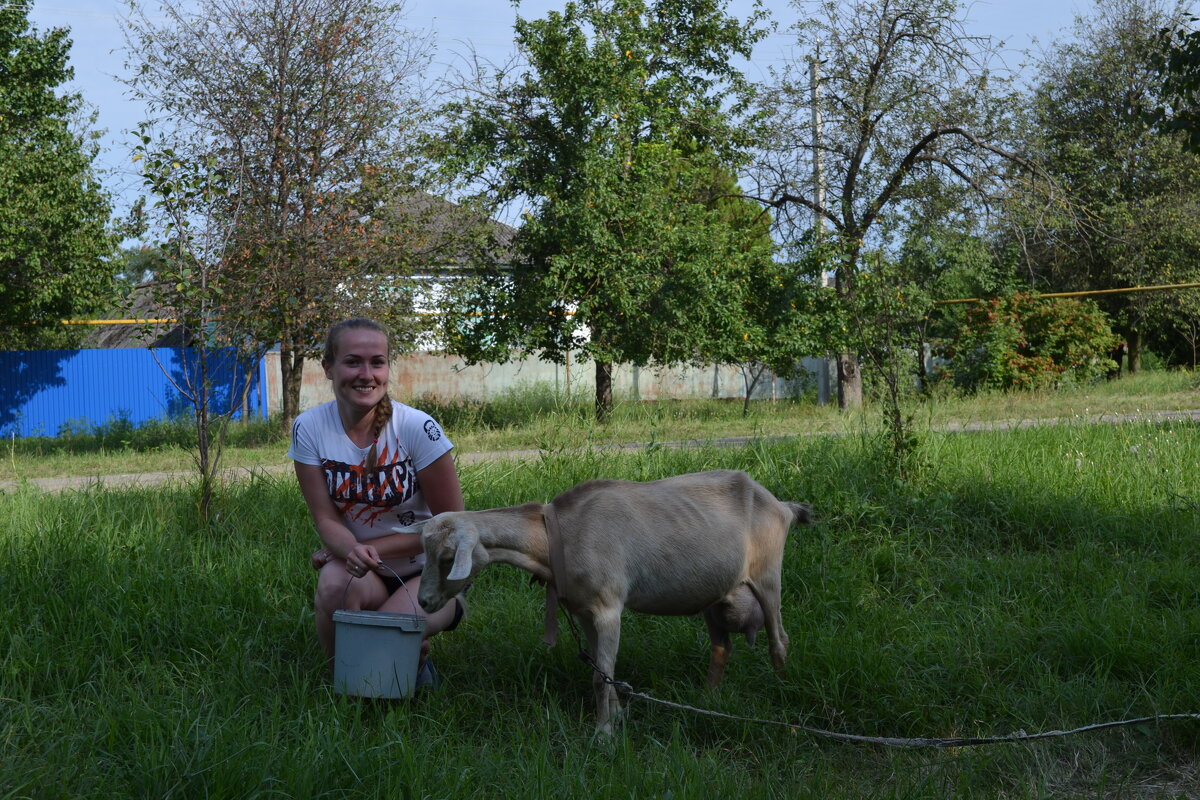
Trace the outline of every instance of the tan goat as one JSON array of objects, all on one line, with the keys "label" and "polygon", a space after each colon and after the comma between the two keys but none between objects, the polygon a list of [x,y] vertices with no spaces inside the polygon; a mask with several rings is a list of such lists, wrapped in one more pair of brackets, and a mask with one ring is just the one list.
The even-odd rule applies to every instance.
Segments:
[{"label": "tan goat", "polygon": [[[785,539],[791,524],[811,522],[808,505],[781,501],[742,471],[709,471],[644,482],[590,480],[563,493],[546,506],[536,503],[482,511],[448,512],[398,531],[421,534],[426,559],[418,601],[427,612],[441,608],[490,562],[504,562],[528,571],[548,584],[548,640],[553,638],[554,597],[578,618],[597,666],[605,675],[614,675],[623,608],[656,615],[704,615],[712,644],[708,683],[719,684],[732,644],[730,632],[752,633],[765,623],[774,669],[783,674],[788,639],[780,615],[781,573]],[[597,700],[597,729],[608,733],[621,708],[615,689],[598,674],[592,676]]]}]

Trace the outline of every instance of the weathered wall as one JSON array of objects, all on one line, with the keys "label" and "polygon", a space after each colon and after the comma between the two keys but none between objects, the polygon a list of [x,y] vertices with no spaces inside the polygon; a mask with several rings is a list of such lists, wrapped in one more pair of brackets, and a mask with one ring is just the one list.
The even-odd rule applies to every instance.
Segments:
[{"label": "weathered wall", "polygon": [[[562,393],[591,399],[594,395],[594,363],[573,361],[567,366],[531,359],[495,364],[468,366],[458,358],[430,353],[418,353],[396,359],[391,369],[391,394],[401,400],[429,396],[483,400],[520,386],[547,385]],[[626,365],[613,368],[614,395],[650,400],[682,398],[743,398],[745,389],[740,369],[734,366],[712,366],[703,368],[643,369]],[[318,361],[305,361],[299,408],[304,410],[332,399],[328,381]],[[822,360],[802,359],[811,376],[809,380],[791,381],[763,379],[755,389],[754,398],[788,397],[815,385]],[[279,412],[282,395],[277,351],[266,355],[267,395],[271,413]]]},{"label": "weathered wall", "polygon": [[[184,415],[191,408],[179,388],[194,382],[194,364],[187,349],[160,348],[155,350],[132,349],[14,352],[0,353],[0,435],[20,437],[57,434],[61,429],[81,429],[120,417],[138,425],[154,419]],[[392,366],[392,395],[402,400],[431,396],[484,400],[522,386],[545,385],[564,395],[591,400],[594,396],[594,364],[573,362],[570,367],[529,359],[509,363],[469,366],[453,357],[422,353],[397,359]],[[613,372],[615,397],[651,400],[674,398],[715,398],[740,399],[744,393],[744,382],[738,367],[645,369],[619,365]],[[245,407],[236,414],[278,414],[282,404],[278,351],[269,353],[250,373],[251,384]],[[820,387],[818,359],[803,359],[813,378],[789,382],[765,379],[756,386],[754,398],[788,397]],[[213,413],[228,411],[229,397],[240,397],[242,382],[215,354],[209,370],[214,384]],[[305,363],[300,400],[301,411],[332,399],[329,384],[318,361]]]}]

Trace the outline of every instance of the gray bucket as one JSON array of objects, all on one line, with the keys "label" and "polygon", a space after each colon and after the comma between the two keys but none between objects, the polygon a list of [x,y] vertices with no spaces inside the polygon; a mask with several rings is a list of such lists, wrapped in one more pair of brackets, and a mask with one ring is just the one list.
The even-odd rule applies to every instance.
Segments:
[{"label": "gray bucket", "polygon": [[426,619],[422,616],[374,611],[336,610],[333,615],[335,630],[334,692],[363,697],[398,699],[413,694],[418,668],[420,651]]},{"label": "gray bucket", "polygon": [[[396,699],[413,695],[426,620],[423,616],[377,611],[340,609],[335,611],[332,618],[335,625],[334,689],[336,693],[364,697]],[[381,562],[380,566],[389,571],[400,583],[403,591],[408,592],[408,587],[395,571]]]}]

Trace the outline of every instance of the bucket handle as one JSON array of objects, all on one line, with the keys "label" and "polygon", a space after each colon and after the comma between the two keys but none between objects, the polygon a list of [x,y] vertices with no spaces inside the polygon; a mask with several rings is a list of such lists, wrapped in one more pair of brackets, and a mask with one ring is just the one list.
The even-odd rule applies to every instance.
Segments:
[{"label": "bucket handle", "polygon": [[[381,560],[377,563],[393,575],[400,584],[402,588],[408,596],[414,608],[419,608],[419,606],[413,599],[405,581],[398,574],[393,568]],[[344,607],[350,583],[359,576],[351,575],[350,581],[347,581],[339,606]]]}]

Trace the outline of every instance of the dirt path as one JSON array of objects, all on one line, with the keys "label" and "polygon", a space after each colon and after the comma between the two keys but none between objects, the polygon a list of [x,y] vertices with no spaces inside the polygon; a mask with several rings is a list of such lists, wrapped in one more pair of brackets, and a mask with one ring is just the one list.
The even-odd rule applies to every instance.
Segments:
[{"label": "dirt path", "polygon": [[[54,492],[98,486],[117,488],[188,482],[195,479],[195,471],[135,473],[27,479],[23,481],[0,481],[0,491],[14,491],[26,483],[46,492]],[[1127,414],[1106,414],[1066,419],[1050,418],[967,423],[952,423],[936,429],[948,432],[968,432],[1023,429],[1032,427],[1082,423],[1119,424],[1137,421],[1200,421],[1200,410]],[[801,436],[834,434],[799,434],[795,436],[733,437],[707,441],[695,440],[655,443],[655,447],[675,448],[705,446],[730,447],[744,446],[757,441],[783,441]],[[530,449],[457,454],[456,460],[461,464],[506,460],[531,460],[540,457],[542,451]],[[291,473],[293,467],[289,464],[275,466],[230,468],[222,472],[226,480],[245,479],[256,475],[272,477]],[[596,446],[594,451],[635,451],[648,446],[643,443]]]}]

